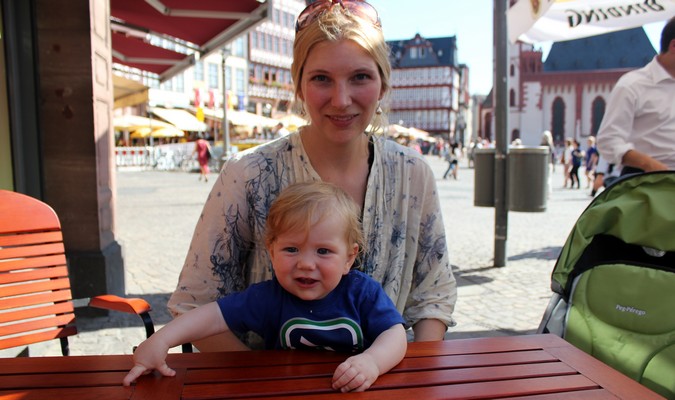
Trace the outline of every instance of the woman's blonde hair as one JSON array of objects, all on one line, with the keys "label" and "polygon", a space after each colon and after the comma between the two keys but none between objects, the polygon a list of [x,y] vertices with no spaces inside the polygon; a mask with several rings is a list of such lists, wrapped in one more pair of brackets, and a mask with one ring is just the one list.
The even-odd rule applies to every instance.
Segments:
[{"label": "woman's blonde hair", "polygon": [[334,185],[326,182],[305,182],[291,185],[283,190],[273,203],[269,211],[266,223],[265,244],[269,248],[279,236],[290,231],[303,231],[308,234],[311,227],[328,215],[336,215],[344,222],[343,226],[346,243],[351,246],[354,242],[359,245],[359,253],[363,248],[363,236],[359,219],[359,209],[349,195],[341,189]]},{"label": "woman's blonde hair", "polygon": [[[293,62],[291,68],[292,77],[297,101],[301,101],[298,96],[301,91],[301,84],[304,66],[309,53],[316,44],[326,41],[337,42],[341,40],[350,40],[356,43],[366,51],[374,60],[378,68],[382,85],[381,90],[384,95],[380,105],[382,107],[384,100],[390,89],[391,67],[389,56],[390,50],[379,27],[368,21],[349,13],[338,6],[334,6],[296,34],[293,50]],[[387,125],[384,111],[382,114],[376,114],[371,122],[372,130],[374,131]]]}]

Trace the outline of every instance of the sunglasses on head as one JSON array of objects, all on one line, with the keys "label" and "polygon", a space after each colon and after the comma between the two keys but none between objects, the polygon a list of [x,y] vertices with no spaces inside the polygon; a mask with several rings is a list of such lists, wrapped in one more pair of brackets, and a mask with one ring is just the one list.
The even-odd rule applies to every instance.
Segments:
[{"label": "sunglasses on head", "polygon": [[381,27],[379,16],[375,8],[364,0],[316,0],[305,8],[299,15],[296,22],[295,29],[296,33],[308,26],[324,13],[330,10],[333,6],[338,5],[343,9],[356,16],[371,22],[374,26]]}]

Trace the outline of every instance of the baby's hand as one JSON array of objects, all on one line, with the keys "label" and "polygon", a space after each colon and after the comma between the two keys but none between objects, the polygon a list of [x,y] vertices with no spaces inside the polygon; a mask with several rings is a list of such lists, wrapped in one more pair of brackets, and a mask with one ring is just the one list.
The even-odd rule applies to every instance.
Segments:
[{"label": "baby's hand", "polygon": [[379,370],[373,358],[368,353],[363,353],[351,357],[338,366],[333,376],[332,385],[332,389],[344,392],[353,391],[360,392],[364,391],[372,385],[380,375]]},{"label": "baby's hand", "polygon": [[175,376],[175,371],[168,367],[165,361],[168,347],[162,345],[160,341],[155,341],[151,338],[141,343],[134,353],[134,365],[123,380],[123,385],[128,386],[139,377],[155,370],[168,377]]}]

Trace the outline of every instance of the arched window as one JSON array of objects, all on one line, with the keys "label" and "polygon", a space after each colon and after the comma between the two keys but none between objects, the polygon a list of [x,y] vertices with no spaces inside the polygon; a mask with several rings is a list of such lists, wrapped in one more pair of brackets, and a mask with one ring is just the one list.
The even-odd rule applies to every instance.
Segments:
[{"label": "arched window", "polygon": [[598,96],[594,100],[592,104],[592,108],[591,135],[596,136],[599,130],[600,125],[605,112],[606,107],[606,103],[603,98]]},{"label": "arched window", "polygon": [[486,113],[484,120],[484,133],[483,137],[491,141],[492,139],[492,113]]},{"label": "arched window", "polygon": [[520,139],[520,130],[518,129],[514,129],[511,133],[511,140],[509,141],[513,142],[517,139]]},{"label": "arched window", "polygon": [[561,97],[557,97],[553,102],[552,107],[552,112],[551,131],[553,135],[554,142],[559,143],[564,141],[565,133],[565,103]]},{"label": "arched window", "polygon": [[511,89],[509,93],[509,103],[511,107],[515,107],[516,105],[516,94],[514,89]]}]

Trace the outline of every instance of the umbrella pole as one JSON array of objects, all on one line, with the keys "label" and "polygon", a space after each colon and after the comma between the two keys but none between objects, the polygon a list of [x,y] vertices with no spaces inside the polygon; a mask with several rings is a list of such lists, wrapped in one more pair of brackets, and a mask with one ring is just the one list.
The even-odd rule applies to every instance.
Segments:
[{"label": "umbrella pole", "polygon": [[495,232],[494,237],[494,267],[502,267],[506,265],[506,252],[508,219],[507,194],[507,158],[508,154],[507,131],[508,127],[507,100],[508,85],[507,80],[507,71],[508,55],[507,36],[506,13],[508,0],[494,0],[494,18],[493,47],[495,52],[494,57],[494,90],[493,95],[495,122],[495,155],[494,166],[495,170],[494,179]]},{"label": "umbrella pole", "polygon": [[223,95],[223,111],[222,126],[224,149],[223,158],[227,159],[231,156],[231,151],[229,130],[229,126],[227,118],[227,110],[228,102],[226,78],[226,61],[229,55],[229,49],[223,46],[222,51],[222,73]]}]

